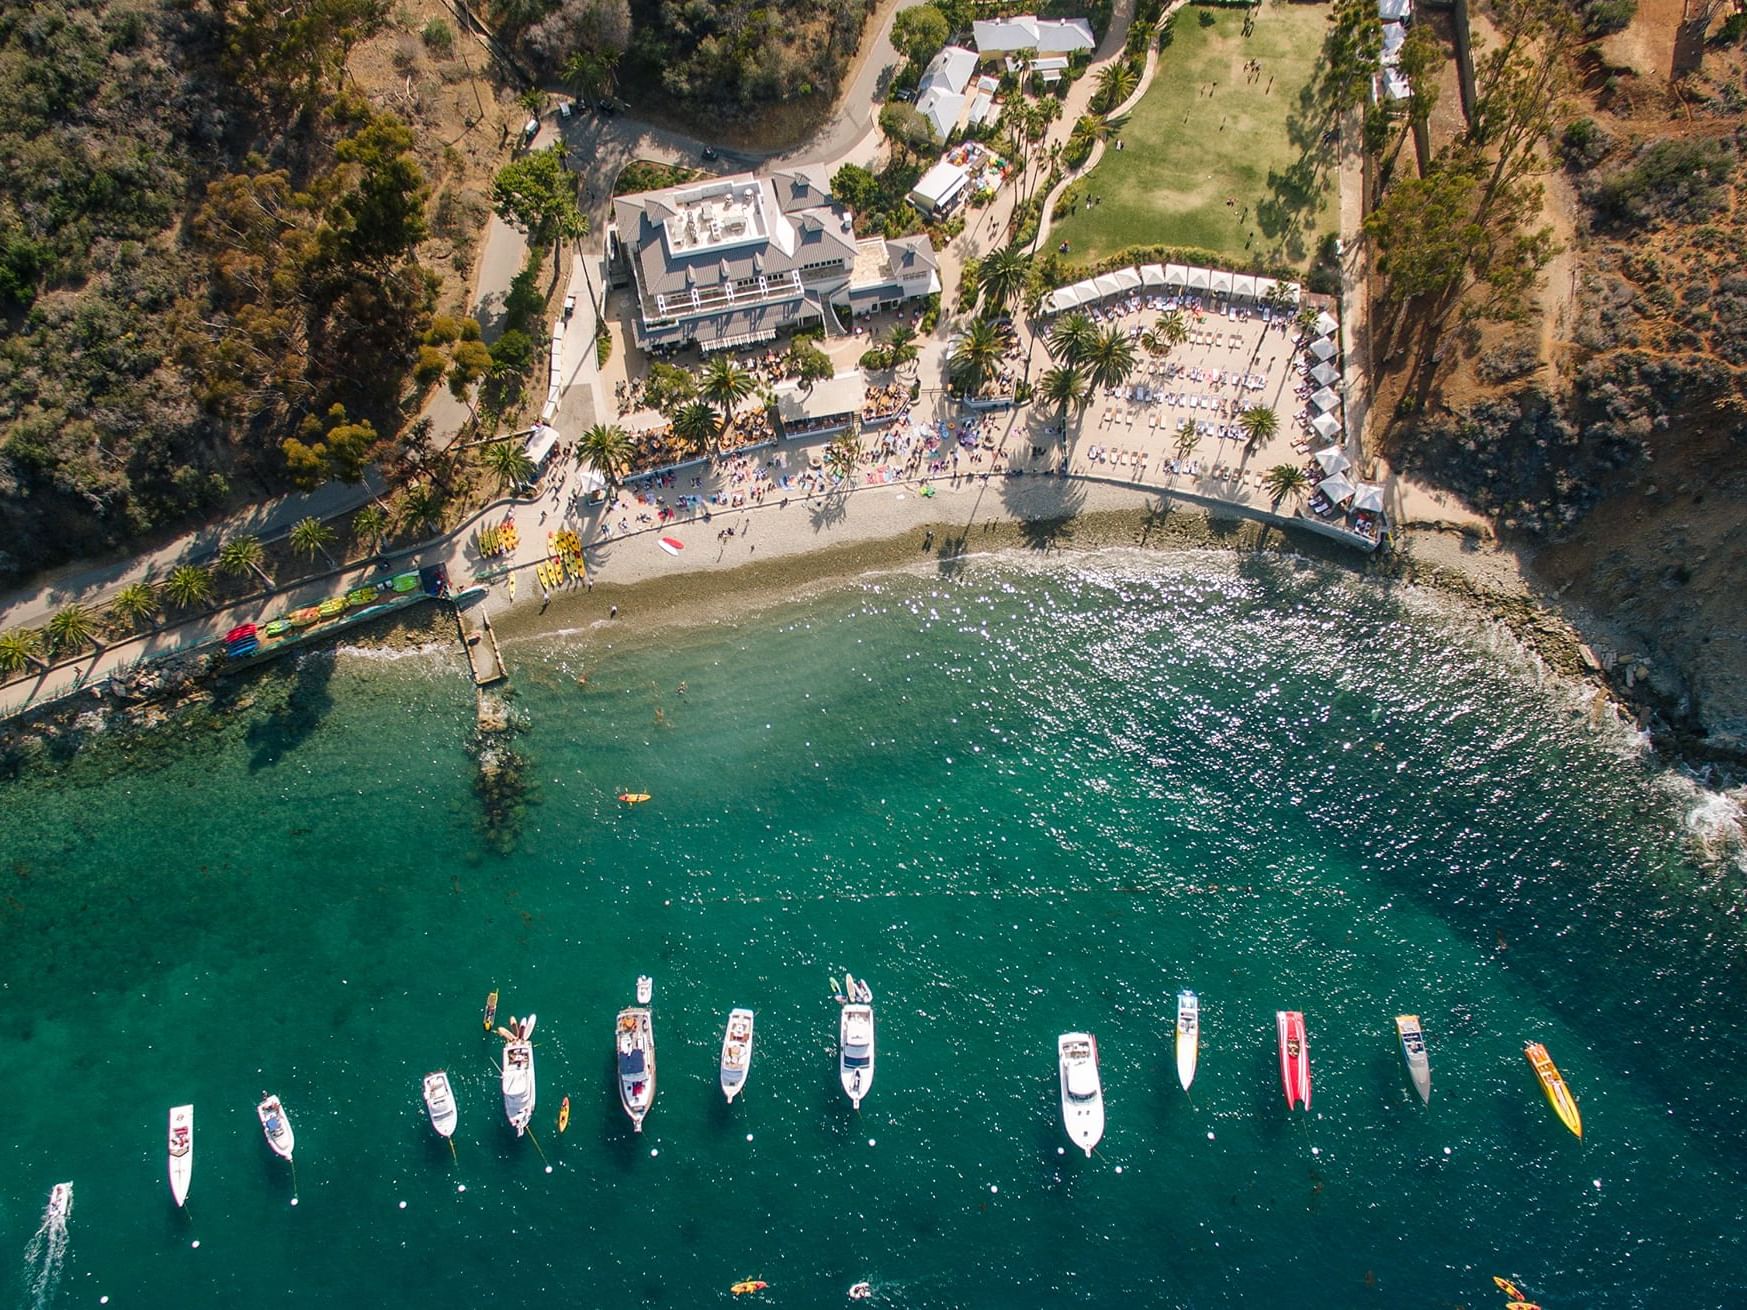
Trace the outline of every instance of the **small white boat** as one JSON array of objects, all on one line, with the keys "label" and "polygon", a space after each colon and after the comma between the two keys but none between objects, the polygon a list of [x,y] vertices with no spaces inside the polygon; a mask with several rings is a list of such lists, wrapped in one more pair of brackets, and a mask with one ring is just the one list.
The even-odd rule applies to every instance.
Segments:
[{"label": "small white boat", "polygon": [[508,1030],[500,1027],[499,1032],[506,1038],[501,1060],[501,1087],[506,1117],[519,1138],[525,1133],[535,1108],[536,1086],[533,1052],[530,1039],[537,1017],[531,1014],[519,1022],[512,1016]]},{"label": "small white boat", "polygon": [[844,997],[848,1004],[872,1004],[872,997],[871,990],[865,980],[857,980],[847,972],[844,977]]},{"label": "small white boat", "polygon": [[651,1013],[647,1007],[629,1007],[619,1012],[616,1028],[616,1064],[621,1102],[637,1133],[641,1133],[644,1119],[651,1109],[656,1089],[656,1065]]},{"label": "small white boat", "polygon": [[275,1154],[288,1160],[293,1158],[295,1139],[289,1119],[279,1098],[275,1095],[265,1095],[257,1108],[258,1117],[268,1144]]},{"label": "small white boat", "polygon": [[425,1075],[422,1086],[423,1096],[433,1129],[443,1138],[452,1138],[459,1117],[446,1071],[439,1070]]},{"label": "small white boat", "polygon": [[1090,1157],[1104,1132],[1105,1117],[1095,1038],[1091,1034],[1074,1032],[1060,1035],[1058,1045],[1061,1102],[1064,1125],[1070,1139]]},{"label": "small white boat", "polygon": [[636,989],[636,999],[639,1006],[650,1006],[652,999],[652,978],[647,975],[640,975],[637,980]]},{"label": "small white boat", "polygon": [[170,1190],[176,1205],[184,1206],[189,1188],[194,1159],[193,1148],[193,1105],[182,1105],[170,1108],[168,1124],[168,1171]]},{"label": "small white boat", "polygon": [[70,1215],[73,1199],[73,1182],[56,1183],[52,1188],[47,1208],[44,1216],[45,1224],[64,1223]]},{"label": "small white boat", "polygon": [[748,1075],[754,1037],[754,1011],[737,1007],[730,1012],[723,1041],[720,1064],[720,1086],[730,1104],[743,1088]]},{"label": "small white boat", "polygon": [[1431,1086],[1428,1056],[1418,1015],[1397,1015],[1395,1021],[1404,1060],[1414,1087],[1423,1104],[1429,1104]]},{"label": "small white boat", "polygon": [[[859,1110],[862,1099],[870,1092],[875,1070],[875,1034],[874,1013],[871,1004],[851,1002],[842,1007],[840,1018],[840,1081],[854,1108]],[[851,986],[850,980],[846,979],[846,986]],[[850,995],[856,995],[857,991],[851,990]]]},{"label": "small white boat", "polygon": [[1198,1058],[1199,1032],[1199,1002],[1195,992],[1186,989],[1178,993],[1175,1044],[1177,1071],[1181,1086],[1187,1093],[1194,1079]]}]

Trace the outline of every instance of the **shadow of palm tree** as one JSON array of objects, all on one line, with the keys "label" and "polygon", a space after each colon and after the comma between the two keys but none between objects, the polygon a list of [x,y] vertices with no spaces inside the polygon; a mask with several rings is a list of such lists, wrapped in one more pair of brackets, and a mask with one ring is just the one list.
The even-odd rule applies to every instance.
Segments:
[{"label": "shadow of palm tree", "polygon": [[297,659],[282,700],[264,717],[250,724],[244,736],[252,751],[248,766],[251,773],[274,766],[287,754],[312,735],[333,705],[330,686],[337,658],[334,649],[311,650]]},{"label": "shadow of palm tree", "polygon": [[849,491],[847,486],[840,486],[827,492],[820,501],[812,505],[809,511],[809,521],[815,532],[823,531],[842,522],[846,516]]},{"label": "shadow of palm tree", "polygon": [[1001,481],[1000,494],[1003,507],[1016,519],[1021,542],[1029,549],[1045,553],[1068,544],[1073,540],[1075,522],[1085,503],[1085,487],[1079,480],[1017,477],[1007,477]]}]

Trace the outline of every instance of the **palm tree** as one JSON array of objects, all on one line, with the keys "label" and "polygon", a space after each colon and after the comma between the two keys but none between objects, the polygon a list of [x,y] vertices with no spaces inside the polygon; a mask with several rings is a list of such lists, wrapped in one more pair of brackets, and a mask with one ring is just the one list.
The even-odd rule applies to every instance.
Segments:
[{"label": "palm tree", "polygon": [[609,484],[617,486],[630,468],[634,454],[634,447],[631,438],[620,426],[596,423],[584,432],[578,442],[578,449]]},{"label": "palm tree", "polygon": [[361,508],[355,513],[351,522],[352,537],[368,550],[373,551],[378,548],[390,529],[390,516],[380,505],[372,503]]},{"label": "palm tree", "polygon": [[1180,458],[1186,458],[1193,453],[1199,443],[1200,438],[1194,420],[1184,419],[1179,425],[1176,431],[1175,453]]},{"label": "palm tree", "polygon": [[213,577],[209,569],[199,565],[185,564],[174,568],[166,579],[163,588],[163,593],[172,604],[184,609],[192,609],[210,602],[213,590]]},{"label": "palm tree", "polygon": [[973,395],[979,392],[985,383],[997,373],[1008,343],[1006,327],[983,319],[976,319],[954,345],[949,359],[951,379],[965,392]]},{"label": "palm tree", "polygon": [[156,588],[150,582],[140,581],[123,586],[111,599],[110,606],[111,614],[130,630],[159,613],[161,607]]},{"label": "palm tree", "polygon": [[739,366],[728,355],[716,355],[709,362],[704,371],[700,389],[702,396],[722,411],[721,434],[724,440],[733,423],[737,406],[756,392],[758,388],[757,378],[749,371]]},{"label": "palm tree", "polygon": [[1187,321],[1181,310],[1173,309],[1162,314],[1151,328],[1141,338],[1142,344],[1149,352],[1159,356],[1167,355],[1171,349],[1187,340],[1189,332]]},{"label": "palm tree", "polygon": [[1096,326],[1088,315],[1078,310],[1058,318],[1050,330],[1047,347],[1051,355],[1060,361],[1071,365],[1083,362],[1087,351],[1097,334]]},{"label": "palm tree", "polygon": [[895,324],[890,330],[883,345],[889,366],[895,368],[915,361],[919,355],[919,348],[916,344],[917,332],[907,324]]},{"label": "palm tree", "polygon": [[10,676],[23,672],[32,664],[47,668],[41,658],[43,642],[41,632],[32,628],[17,628],[0,633],[0,673]]},{"label": "palm tree", "polygon": [[1255,405],[1247,408],[1241,413],[1239,421],[1247,436],[1247,444],[1252,448],[1261,444],[1272,438],[1279,431],[1279,421],[1276,413],[1272,408],[1262,405]]},{"label": "palm tree", "polygon": [[1096,334],[1085,354],[1088,381],[1093,389],[1117,387],[1124,383],[1137,367],[1137,359],[1134,345],[1125,330],[1118,326],[1114,325]]},{"label": "palm tree", "polygon": [[53,646],[57,654],[79,651],[92,643],[98,631],[95,613],[83,603],[73,602],[61,608],[50,618],[47,628]]},{"label": "palm tree", "polygon": [[993,252],[981,261],[977,275],[978,286],[986,299],[989,309],[997,311],[1004,308],[1024,285],[1030,268],[1029,256],[1017,248],[1010,246]]},{"label": "palm tree", "polygon": [[1105,112],[1112,110],[1125,102],[1138,86],[1139,73],[1128,59],[1124,58],[1100,71],[1096,79],[1097,90],[1092,102],[1094,106]]},{"label": "palm tree", "polygon": [[242,534],[225,542],[217,555],[217,568],[219,573],[234,576],[240,576],[253,572],[269,590],[273,587],[273,581],[261,568],[265,553],[260,540],[252,534]]},{"label": "palm tree", "polygon": [[1038,395],[1055,406],[1064,418],[1070,408],[1083,409],[1090,399],[1085,375],[1077,365],[1060,365],[1047,370],[1039,380]]},{"label": "palm tree", "polygon": [[536,471],[536,466],[523,447],[512,438],[487,444],[480,452],[481,462],[498,480],[500,490],[507,491],[530,482]]},{"label": "palm tree", "polygon": [[842,433],[828,444],[824,458],[825,465],[841,478],[848,478],[853,476],[860,453],[859,439],[852,429]]},{"label": "palm tree", "polygon": [[1271,467],[1264,475],[1264,484],[1271,496],[1275,509],[1289,495],[1301,497],[1309,487],[1309,478],[1302,468],[1288,462]]},{"label": "palm tree", "polygon": [[410,530],[433,529],[440,527],[445,507],[444,498],[434,486],[418,482],[408,487],[401,500],[400,515],[402,521]]},{"label": "palm tree", "polygon": [[334,531],[319,518],[312,516],[307,516],[292,526],[288,538],[293,549],[307,558],[312,559],[319,552],[331,565],[335,563],[327,548],[335,539]]},{"label": "palm tree", "polygon": [[688,449],[699,455],[707,455],[712,449],[718,428],[716,413],[708,403],[701,400],[695,400],[682,405],[673,416],[672,429],[674,436]]}]

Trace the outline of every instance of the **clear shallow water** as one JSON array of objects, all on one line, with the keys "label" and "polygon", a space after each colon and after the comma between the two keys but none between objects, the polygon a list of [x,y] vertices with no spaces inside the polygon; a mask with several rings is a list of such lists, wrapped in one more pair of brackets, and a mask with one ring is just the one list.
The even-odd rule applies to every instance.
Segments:
[{"label": "clear shallow water", "polygon": [[[0,788],[0,1097],[0,1238],[21,1254],[53,1181],[77,1179],[79,1202],[57,1303],[125,1306],[577,1304],[715,1304],[736,1277],[764,1277],[769,1305],[834,1305],[862,1277],[888,1306],[1275,1305],[1288,1282],[1303,1306],[1486,1304],[1501,1272],[1548,1305],[1732,1304],[1742,1300],[1742,943],[1735,876],[1687,862],[1678,799],[1500,641],[1401,592],[1269,559],[1109,554],[1042,566],[983,560],[953,578],[886,575],[730,626],[523,643],[509,650],[535,794],[515,854],[498,855],[476,830],[469,689],[451,658],[310,660],[219,729],[148,752],[93,751],[64,776]],[[508,1135],[478,1007],[496,984],[505,1014],[538,1011],[539,1154]],[[661,1087],[645,1133],[633,1138],[610,1081],[610,1026],[640,971],[655,975]],[[1099,1036],[1110,1125],[1095,1161],[1060,1153],[1054,1034],[1078,1026]],[[878,1077],[858,1117],[836,1087],[832,973],[869,977],[880,1016]],[[1272,1012],[1307,1012],[1316,1112],[1288,1117],[1278,1085]],[[749,1089],[730,1110],[714,1086],[722,1021],[736,1003],[759,1010]],[[196,1169],[188,1216],[173,1211],[162,1176],[165,1108],[196,1102]],[[1579,1145],[1551,1116],[1520,1051],[1545,1040],[1580,1100],[1589,1141]],[[1169,1043],[1176,988],[1201,992],[1204,1052],[1192,1099],[1177,1090]],[[1433,1065],[1433,1105],[1419,1108],[1399,1067],[1392,1015],[1421,1014]],[[263,1087],[282,1094],[298,1131],[297,1186],[261,1142],[252,1107]],[[455,1160],[426,1127],[417,1080],[448,1067],[463,1112]],[[627,787],[655,794],[634,811],[611,799]],[[551,1129],[565,1092],[574,1116],[562,1140]]]}]

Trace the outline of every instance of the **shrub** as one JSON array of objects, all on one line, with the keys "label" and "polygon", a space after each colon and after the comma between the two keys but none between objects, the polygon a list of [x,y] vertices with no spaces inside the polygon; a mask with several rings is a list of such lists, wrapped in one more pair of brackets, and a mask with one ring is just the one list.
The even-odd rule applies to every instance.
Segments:
[{"label": "shrub", "polygon": [[1582,22],[1585,33],[1593,38],[1623,30],[1633,19],[1637,10],[1637,0],[1587,0],[1582,6]]},{"label": "shrub", "polygon": [[1590,201],[1601,214],[1621,225],[1647,225],[1662,219],[1698,220],[1718,207],[1736,161],[1727,141],[1663,139],[1641,149],[1630,164],[1608,175],[1590,189]]},{"label": "shrub", "polygon": [[421,33],[422,40],[427,48],[436,54],[446,57],[452,53],[455,37],[454,31],[446,21],[439,17],[433,17],[425,25]]},{"label": "shrub", "polygon": [[1582,118],[1573,121],[1565,129],[1560,139],[1561,152],[1568,167],[1580,170],[1592,167],[1606,154],[1612,143],[1606,134],[1592,119]]}]

